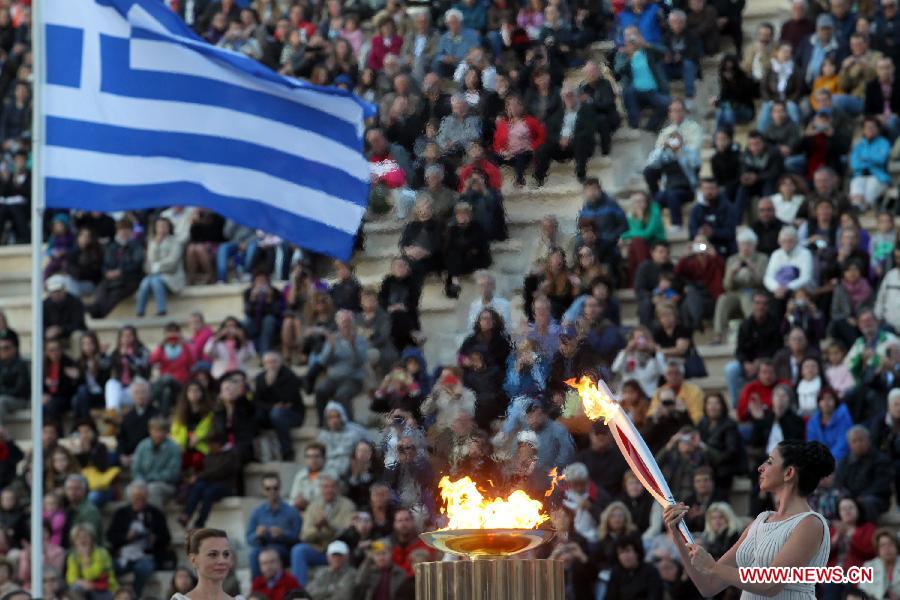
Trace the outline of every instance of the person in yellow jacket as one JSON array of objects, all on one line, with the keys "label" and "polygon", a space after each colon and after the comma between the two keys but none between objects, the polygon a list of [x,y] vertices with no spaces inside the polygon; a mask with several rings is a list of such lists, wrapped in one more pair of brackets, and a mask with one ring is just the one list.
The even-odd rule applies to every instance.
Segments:
[{"label": "person in yellow jacket", "polygon": [[213,430],[213,421],[212,402],[204,387],[198,381],[190,381],[186,385],[176,406],[174,418],[171,427],[170,436],[179,446],[182,450],[182,469],[198,471],[202,469],[203,457],[209,453],[208,439]]},{"label": "person in yellow jacket", "polygon": [[107,600],[112,598],[112,594],[118,589],[112,558],[107,550],[97,545],[93,529],[86,525],[75,525],[70,532],[72,547],[66,559],[66,570],[65,575],[67,584],[77,597],[87,600]]}]

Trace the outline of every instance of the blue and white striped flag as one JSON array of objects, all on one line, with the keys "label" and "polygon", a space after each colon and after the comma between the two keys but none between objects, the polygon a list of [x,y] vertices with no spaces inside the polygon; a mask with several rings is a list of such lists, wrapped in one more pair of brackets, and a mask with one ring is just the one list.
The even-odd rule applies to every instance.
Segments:
[{"label": "blue and white striped flag", "polygon": [[210,45],[196,36],[161,0],[44,0],[47,75],[43,88],[46,125],[42,165],[45,174],[47,207],[111,211],[178,205],[203,206],[250,227],[260,229],[309,249],[345,259],[350,255],[354,238],[367,207],[370,170],[363,152],[364,118],[373,112],[372,106],[341,90],[317,87],[279,75],[247,57]]}]

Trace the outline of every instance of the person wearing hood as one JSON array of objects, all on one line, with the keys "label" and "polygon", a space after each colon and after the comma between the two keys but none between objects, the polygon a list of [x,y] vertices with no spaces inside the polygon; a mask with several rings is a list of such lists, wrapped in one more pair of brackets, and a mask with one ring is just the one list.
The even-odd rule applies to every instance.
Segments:
[{"label": "person wearing hood", "polygon": [[818,408],[806,423],[806,440],[823,442],[829,448],[836,461],[840,461],[849,451],[846,434],[853,425],[853,420],[845,403],[838,403],[836,395],[831,389],[825,388],[820,391],[817,404]]},{"label": "person wearing hood", "polygon": [[596,244],[597,258],[600,262],[608,262],[610,258],[617,255],[617,244],[620,236],[628,230],[628,223],[626,214],[619,204],[608,194],[603,190],[600,181],[595,176],[585,179],[583,186],[584,204],[579,212],[577,221],[580,222],[583,218],[593,220],[598,237]]},{"label": "person wearing hood", "polygon": [[285,365],[280,354],[274,351],[268,351],[262,357],[263,370],[256,376],[254,388],[254,401],[267,415],[269,424],[275,429],[281,449],[281,459],[287,461],[293,460],[294,455],[293,443],[291,436],[291,429],[303,426],[306,411],[300,393],[301,381],[291,368]]},{"label": "person wearing hood", "polygon": [[822,63],[828,54],[839,54],[840,50],[838,41],[835,35],[835,26],[834,19],[830,14],[824,13],[818,16],[816,20],[816,32],[799,45],[796,52],[796,66],[807,86],[811,86],[813,82],[820,72]]},{"label": "person wearing hood", "polygon": [[324,470],[337,478],[343,477],[349,469],[351,457],[359,441],[368,439],[368,433],[362,426],[350,420],[343,406],[339,402],[331,401],[325,405],[325,427],[319,431],[317,439],[326,449],[326,461]]},{"label": "person wearing hood", "polygon": [[52,327],[58,328],[62,339],[68,340],[73,332],[86,330],[84,305],[79,298],[66,291],[66,278],[62,275],[57,274],[48,278],[45,285],[48,294],[47,298],[43,301],[44,319],[43,323],[45,332]]},{"label": "person wearing hood", "polygon": [[688,233],[691,238],[699,234],[705,235],[721,256],[728,256],[736,252],[735,236],[734,205],[721,191],[717,182],[711,178],[704,178],[701,183],[699,201],[692,206],[689,215]]}]

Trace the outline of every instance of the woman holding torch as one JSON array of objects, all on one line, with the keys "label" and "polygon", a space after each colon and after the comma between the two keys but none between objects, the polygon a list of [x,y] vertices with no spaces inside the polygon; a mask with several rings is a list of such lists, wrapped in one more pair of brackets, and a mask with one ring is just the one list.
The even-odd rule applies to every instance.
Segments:
[{"label": "woman holding torch", "polygon": [[674,540],[687,572],[703,596],[710,597],[731,586],[742,590],[741,600],[755,600],[763,598],[776,598],[780,600],[813,600],[815,596],[814,584],[808,583],[743,582],[739,567],[825,567],[830,547],[828,523],[821,514],[811,511],[806,499],[817,486],[820,480],[833,472],[835,465],[834,459],[827,447],[819,442],[785,441],[776,445],[758,470],[760,489],[777,497],[777,510],[762,512],[726,553],[717,561],[700,545],[686,542],[677,529],[689,508],[681,502],[664,508],[664,521]]}]

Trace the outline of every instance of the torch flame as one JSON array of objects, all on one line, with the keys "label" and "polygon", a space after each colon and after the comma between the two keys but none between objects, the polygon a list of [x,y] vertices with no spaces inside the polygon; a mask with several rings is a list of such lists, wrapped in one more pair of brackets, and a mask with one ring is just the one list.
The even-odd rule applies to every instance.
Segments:
[{"label": "torch flame", "polygon": [[444,529],[533,529],[550,518],[544,511],[542,503],[528,496],[526,492],[519,490],[513,492],[506,498],[485,499],[474,481],[467,476],[452,482],[449,477],[444,476],[439,483],[441,497],[445,505],[441,510],[449,517],[449,525]]},{"label": "torch flame", "polygon": [[549,473],[551,480],[551,485],[549,489],[545,492],[545,497],[550,497],[553,493],[561,481],[565,480],[565,474],[558,474],[558,470],[557,467],[553,467]]},{"label": "torch flame", "polygon": [[582,375],[577,381],[574,377],[563,382],[576,390],[581,398],[584,410],[586,416],[593,421],[603,418],[606,426],[620,408],[605,383],[601,381],[596,383],[586,376]]}]

